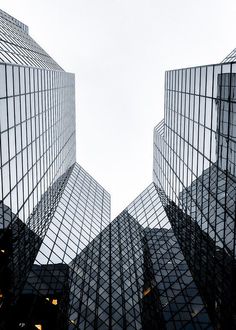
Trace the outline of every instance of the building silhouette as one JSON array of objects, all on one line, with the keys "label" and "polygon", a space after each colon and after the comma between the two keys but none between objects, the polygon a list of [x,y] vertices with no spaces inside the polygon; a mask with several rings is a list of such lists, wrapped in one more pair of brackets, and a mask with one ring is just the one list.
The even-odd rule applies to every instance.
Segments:
[{"label": "building silhouette", "polygon": [[235,220],[236,117],[235,112],[236,78],[235,50],[220,64],[168,71],[165,78],[165,118],[154,128],[153,169],[153,182],[111,222],[110,217],[110,194],[76,162],[74,75],[63,70],[29,35],[28,27],[4,12],[0,11],[0,175],[0,329],[112,329],[147,330],[170,329],[236,329],[236,272],[235,253],[236,243]]}]

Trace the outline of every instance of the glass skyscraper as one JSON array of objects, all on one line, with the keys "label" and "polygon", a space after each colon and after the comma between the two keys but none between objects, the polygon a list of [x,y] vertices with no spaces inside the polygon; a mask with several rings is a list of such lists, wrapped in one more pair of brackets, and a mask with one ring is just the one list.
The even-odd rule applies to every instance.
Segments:
[{"label": "glass skyscraper", "polygon": [[[169,218],[186,259],[206,306],[213,325],[217,329],[234,329],[236,325],[236,276],[235,249],[236,245],[235,236],[235,208],[236,186],[235,167],[236,163],[235,152],[236,148],[235,83],[235,64],[225,60],[224,63],[213,65],[170,71],[166,73],[165,90],[165,120],[154,129],[154,168],[153,177],[154,181],[162,190],[168,201],[167,205]],[[226,59],[235,60],[230,54]]]},{"label": "glass skyscraper", "polygon": [[236,329],[236,265],[235,258],[236,236],[235,228],[236,162],[236,51],[232,52],[221,64],[176,70],[166,72],[165,83],[165,118],[154,128],[153,182],[111,222],[110,217],[110,196],[76,161],[74,75],[66,72],[29,36],[28,27],[4,12],[0,10],[0,165],[0,329],[78,329],[83,330],[102,329],[156,330],[163,329]]},{"label": "glass skyscraper", "polygon": [[84,169],[75,162],[76,143],[75,138],[75,96],[74,75],[64,71],[28,34],[28,27],[4,12],[0,11],[0,134],[1,139],[0,206],[0,268],[0,328],[6,329],[25,328],[62,329],[66,328],[70,297],[69,277],[72,270],[70,263],[110,222],[110,196]]}]

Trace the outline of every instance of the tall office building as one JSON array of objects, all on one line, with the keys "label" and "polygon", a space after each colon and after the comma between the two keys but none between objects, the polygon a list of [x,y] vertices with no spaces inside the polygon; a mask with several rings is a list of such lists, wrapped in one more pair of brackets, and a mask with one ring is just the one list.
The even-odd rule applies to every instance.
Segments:
[{"label": "tall office building", "polygon": [[71,271],[70,264],[75,257],[110,222],[110,196],[82,167],[75,163],[76,144],[75,139],[75,120],[74,75],[64,71],[28,34],[28,27],[4,12],[0,10],[0,134],[1,140],[0,201],[0,298],[1,302],[0,317],[0,328],[7,329],[23,328],[64,329],[68,324],[67,316],[69,297],[69,275]]},{"label": "tall office building", "polygon": [[211,319],[213,326],[217,329],[234,329],[236,325],[236,276],[235,249],[236,245],[235,234],[235,211],[236,183],[235,170],[236,160],[235,156],[236,138],[235,95],[235,75],[236,67],[234,63],[233,51],[222,64],[212,65],[166,72],[165,91],[165,120],[154,129],[154,168],[153,177],[154,181],[162,190],[168,201],[167,205],[168,209],[167,213],[178,241]]},{"label": "tall office building", "polygon": [[66,72],[32,40],[25,25],[0,10],[0,112],[1,162],[0,183],[0,329],[80,329],[84,330],[101,329],[157,330],[164,329],[236,329],[235,198],[236,128],[235,101],[236,75],[235,50],[221,64],[170,71],[165,74],[165,118],[154,129],[153,181],[117,218],[110,222],[110,196],[75,160],[75,131],[74,76]]}]

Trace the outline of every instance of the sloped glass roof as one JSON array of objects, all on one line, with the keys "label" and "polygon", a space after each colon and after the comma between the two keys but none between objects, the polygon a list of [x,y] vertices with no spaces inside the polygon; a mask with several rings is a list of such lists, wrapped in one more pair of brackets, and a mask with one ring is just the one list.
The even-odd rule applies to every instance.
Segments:
[{"label": "sloped glass roof", "polygon": [[28,28],[27,26],[1,10],[0,11],[0,62],[31,66],[41,68],[52,70],[57,70],[64,71],[38,44],[34,41],[28,33]]},{"label": "sloped glass roof", "polygon": [[222,62],[223,63],[232,62],[236,62],[236,48],[229,54],[228,54]]}]

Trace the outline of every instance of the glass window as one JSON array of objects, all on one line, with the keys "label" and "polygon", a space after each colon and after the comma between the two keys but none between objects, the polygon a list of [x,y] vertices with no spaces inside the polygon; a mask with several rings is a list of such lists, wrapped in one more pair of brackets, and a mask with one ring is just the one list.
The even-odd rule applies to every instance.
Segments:
[{"label": "glass window", "polygon": [[0,82],[1,80],[0,89],[0,98],[6,97],[6,84],[5,69],[5,65],[0,64]]},{"label": "glass window", "polygon": [[9,131],[9,138],[10,154],[10,158],[14,157],[16,152],[15,141],[15,129],[13,128],[12,127]]},{"label": "glass window", "polygon": [[0,99],[0,109],[1,113],[0,118],[0,130],[3,131],[7,129],[7,114],[6,99]]},{"label": "glass window", "polygon": [[14,126],[15,122],[14,117],[14,108],[13,99],[12,97],[7,99],[8,113],[8,117],[9,127],[10,127]]},{"label": "glass window", "polygon": [[22,67],[20,67],[20,90],[21,94],[24,94],[25,92],[25,83],[24,68]]},{"label": "glass window", "polygon": [[8,161],[9,157],[8,152],[8,133],[7,131],[1,134],[1,152],[2,160],[2,164],[4,164]]},{"label": "glass window", "polygon": [[14,98],[15,108],[15,123],[16,125],[20,123],[21,119],[20,114],[20,97],[18,96]]},{"label": "glass window", "polygon": [[14,71],[14,94],[17,95],[19,94],[19,67],[16,67],[15,65],[14,69],[13,73]]},{"label": "glass window", "polygon": [[7,93],[8,97],[11,96],[13,96],[13,75],[12,66],[9,66],[8,64],[7,69]]}]

